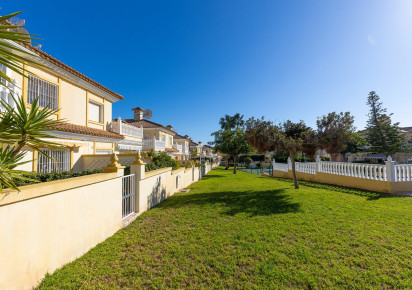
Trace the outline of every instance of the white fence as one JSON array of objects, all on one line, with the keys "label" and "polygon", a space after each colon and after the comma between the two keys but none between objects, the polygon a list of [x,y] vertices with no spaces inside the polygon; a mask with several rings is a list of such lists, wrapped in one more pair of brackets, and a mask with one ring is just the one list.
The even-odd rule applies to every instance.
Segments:
[{"label": "white fence", "polygon": [[273,163],[273,170],[282,171],[284,172],[288,172],[289,168],[288,164],[284,163]]},{"label": "white fence", "polygon": [[387,181],[387,176],[386,165],[363,164],[355,163],[333,162],[320,162],[320,168],[319,172],[348,176],[369,179]]},{"label": "white fence", "polygon": [[395,165],[394,176],[395,174],[395,181],[412,181],[412,164],[401,164],[399,165]]},{"label": "white fence", "polygon": [[[295,162],[296,171],[299,172],[311,174],[316,174],[316,172],[353,177],[382,181],[399,182],[412,181],[412,164],[401,164],[397,165],[390,159],[383,164],[366,164],[356,163],[336,162],[320,161],[319,159],[315,162],[311,162],[305,163]],[[288,157],[288,164],[280,163],[273,163],[272,165],[274,170],[286,172],[292,169],[291,160]]]},{"label": "white fence", "polygon": [[296,162],[295,164],[297,173],[298,172],[302,172],[311,174],[315,174],[316,172],[316,163],[313,162],[309,163],[304,163]]}]

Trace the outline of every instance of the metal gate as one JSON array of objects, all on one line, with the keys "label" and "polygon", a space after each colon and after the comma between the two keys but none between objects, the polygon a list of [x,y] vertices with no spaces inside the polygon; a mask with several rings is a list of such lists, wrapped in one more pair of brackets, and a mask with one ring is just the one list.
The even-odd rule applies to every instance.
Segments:
[{"label": "metal gate", "polygon": [[130,174],[132,175],[127,175],[122,177],[122,219],[124,219],[135,213],[136,209],[135,187],[135,174]]}]

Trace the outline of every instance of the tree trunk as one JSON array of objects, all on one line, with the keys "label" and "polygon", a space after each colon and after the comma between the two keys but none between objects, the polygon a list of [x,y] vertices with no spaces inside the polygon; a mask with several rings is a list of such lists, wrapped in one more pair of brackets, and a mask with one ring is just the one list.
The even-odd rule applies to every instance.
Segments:
[{"label": "tree trunk", "polygon": [[234,167],[233,174],[234,174],[238,173],[236,172],[237,166],[237,158],[238,157],[234,156]]},{"label": "tree trunk", "polygon": [[297,180],[295,166],[295,162],[293,154],[293,151],[289,151],[289,156],[291,160],[292,166],[292,170],[293,180],[295,188],[295,189],[299,189],[299,186]]},{"label": "tree trunk", "polygon": [[228,170],[229,168],[229,158],[230,157],[226,158],[226,165],[225,170]]}]

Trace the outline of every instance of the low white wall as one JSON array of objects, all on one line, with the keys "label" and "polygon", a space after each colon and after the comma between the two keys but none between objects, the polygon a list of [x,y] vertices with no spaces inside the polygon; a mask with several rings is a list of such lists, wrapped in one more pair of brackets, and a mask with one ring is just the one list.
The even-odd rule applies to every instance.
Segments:
[{"label": "low white wall", "polygon": [[[26,289],[34,287],[39,283],[46,273],[51,273],[58,268],[82,255],[96,245],[112,235],[122,227],[122,181],[117,172],[85,176],[20,187],[20,192],[6,190],[0,196],[0,289]],[[149,172],[144,172],[144,165],[131,165],[131,171],[136,174],[136,208],[139,215],[180,190],[201,179],[202,175],[211,170],[212,165],[206,165],[203,170],[198,167],[186,169],[182,168],[172,171],[171,167]]]},{"label": "low white wall", "polygon": [[69,262],[79,257],[96,245],[112,235],[122,227],[122,179],[111,173],[99,174],[21,187],[21,192],[7,191],[0,195],[0,231],[1,235],[0,250],[0,289],[29,289],[36,285],[47,272],[51,272]]},{"label": "low white wall", "polygon": [[211,170],[212,166],[210,164],[203,169],[200,167],[196,167],[185,169],[183,168],[172,171],[172,168],[164,168],[148,172],[144,172],[144,165],[131,165],[131,173],[136,174],[136,186],[137,202],[136,207],[138,211],[138,215],[148,210],[175,193],[191,184],[200,180],[202,176]]}]

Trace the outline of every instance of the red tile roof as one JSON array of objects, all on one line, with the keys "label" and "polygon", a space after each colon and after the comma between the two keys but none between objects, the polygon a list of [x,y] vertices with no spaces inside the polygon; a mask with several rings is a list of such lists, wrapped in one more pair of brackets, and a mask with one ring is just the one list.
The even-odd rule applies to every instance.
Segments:
[{"label": "red tile roof", "polygon": [[188,137],[182,136],[178,134],[175,134],[174,137],[174,139],[178,139],[178,140],[182,139],[190,141],[192,140]]},{"label": "red tile roof", "polygon": [[178,152],[180,151],[174,148],[165,148],[165,151],[168,152]]},{"label": "red tile roof", "polygon": [[121,135],[116,133],[103,130],[84,126],[71,124],[67,123],[63,123],[58,125],[57,124],[54,128],[58,131],[62,131],[80,134],[95,136],[108,138],[117,139],[124,139],[124,136]]}]

